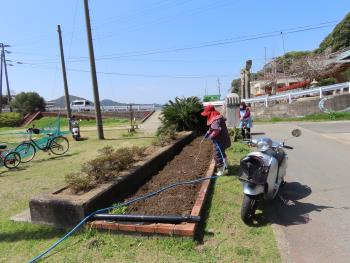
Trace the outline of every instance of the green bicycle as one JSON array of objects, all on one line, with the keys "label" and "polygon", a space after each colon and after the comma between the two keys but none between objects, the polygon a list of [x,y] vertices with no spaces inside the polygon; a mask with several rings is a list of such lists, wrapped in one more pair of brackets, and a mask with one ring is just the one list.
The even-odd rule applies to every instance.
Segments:
[{"label": "green bicycle", "polygon": [[15,152],[19,153],[21,157],[21,162],[24,163],[31,161],[34,157],[36,153],[37,149],[45,152],[49,151],[55,155],[63,155],[68,151],[69,147],[69,142],[67,138],[59,135],[59,136],[53,135],[55,134],[48,133],[49,138],[44,138],[45,142],[41,143],[32,139],[32,134],[39,134],[41,130],[34,128],[30,128],[26,131],[29,133],[29,140],[23,142],[15,148]]}]

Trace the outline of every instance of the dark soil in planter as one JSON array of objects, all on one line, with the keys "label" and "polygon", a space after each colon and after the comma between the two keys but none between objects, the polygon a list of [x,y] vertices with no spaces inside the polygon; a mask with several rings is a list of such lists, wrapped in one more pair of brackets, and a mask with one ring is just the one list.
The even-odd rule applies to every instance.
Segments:
[{"label": "dark soil in planter", "polygon": [[[200,149],[200,143],[202,136],[194,140],[188,145],[184,147],[182,151],[157,174],[155,175],[133,195],[129,197],[126,201],[154,191],[173,183],[177,182],[197,179],[205,176],[210,164],[212,157],[212,142],[206,140],[202,143],[201,150],[197,163],[196,158]],[[179,186],[161,193],[148,199],[139,201],[128,207],[126,213],[129,214],[154,215],[190,215],[195,201],[201,185],[199,182],[199,184]]]}]

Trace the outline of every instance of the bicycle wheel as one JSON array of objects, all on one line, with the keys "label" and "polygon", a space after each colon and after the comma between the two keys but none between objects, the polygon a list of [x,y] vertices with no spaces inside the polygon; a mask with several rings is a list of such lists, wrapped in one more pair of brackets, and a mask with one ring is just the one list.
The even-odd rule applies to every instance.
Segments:
[{"label": "bicycle wheel", "polygon": [[68,139],[62,136],[59,136],[52,139],[49,145],[49,148],[52,153],[56,155],[61,155],[67,152],[69,148],[69,144]]},{"label": "bicycle wheel", "polygon": [[11,152],[6,155],[5,156],[3,161],[6,168],[7,167],[9,169],[15,168],[21,163],[21,159],[20,155],[16,152]]},{"label": "bicycle wheel", "polygon": [[31,161],[34,157],[36,153],[36,149],[35,148],[31,143],[22,143],[15,148],[15,152],[16,152],[20,155],[21,159],[21,162],[24,163]]}]

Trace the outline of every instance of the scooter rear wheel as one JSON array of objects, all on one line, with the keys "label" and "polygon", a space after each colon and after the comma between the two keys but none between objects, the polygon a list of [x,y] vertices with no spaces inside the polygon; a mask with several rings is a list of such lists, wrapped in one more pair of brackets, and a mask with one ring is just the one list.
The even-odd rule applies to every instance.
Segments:
[{"label": "scooter rear wheel", "polygon": [[245,194],[242,202],[241,213],[241,218],[245,224],[250,225],[252,224],[255,213],[257,206],[257,202],[256,197],[250,196]]}]

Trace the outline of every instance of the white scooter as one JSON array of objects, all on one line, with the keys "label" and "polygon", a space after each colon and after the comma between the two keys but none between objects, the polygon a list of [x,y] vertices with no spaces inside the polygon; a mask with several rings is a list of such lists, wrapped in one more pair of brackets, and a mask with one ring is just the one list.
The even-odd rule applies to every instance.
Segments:
[{"label": "white scooter", "polygon": [[[293,149],[293,147],[285,145],[285,142],[279,142],[273,141],[269,138],[260,138],[247,141],[248,144],[257,148],[257,151],[252,152],[240,160],[239,179],[242,180],[244,196],[241,209],[241,217],[244,222],[249,225],[252,223],[259,200],[270,200],[276,198],[281,186],[285,183],[284,178],[286,176],[287,162],[288,157],[284,150],[285,149]],[[302,134],[298,128],[292,131],[293,137],[298,137]]]},{"label": "white scooter", "polygon": [[80,140],[81,136],[80,135],[80,125],[78,121],[72,121],[71,124],[72,137],[77,141]]}]

